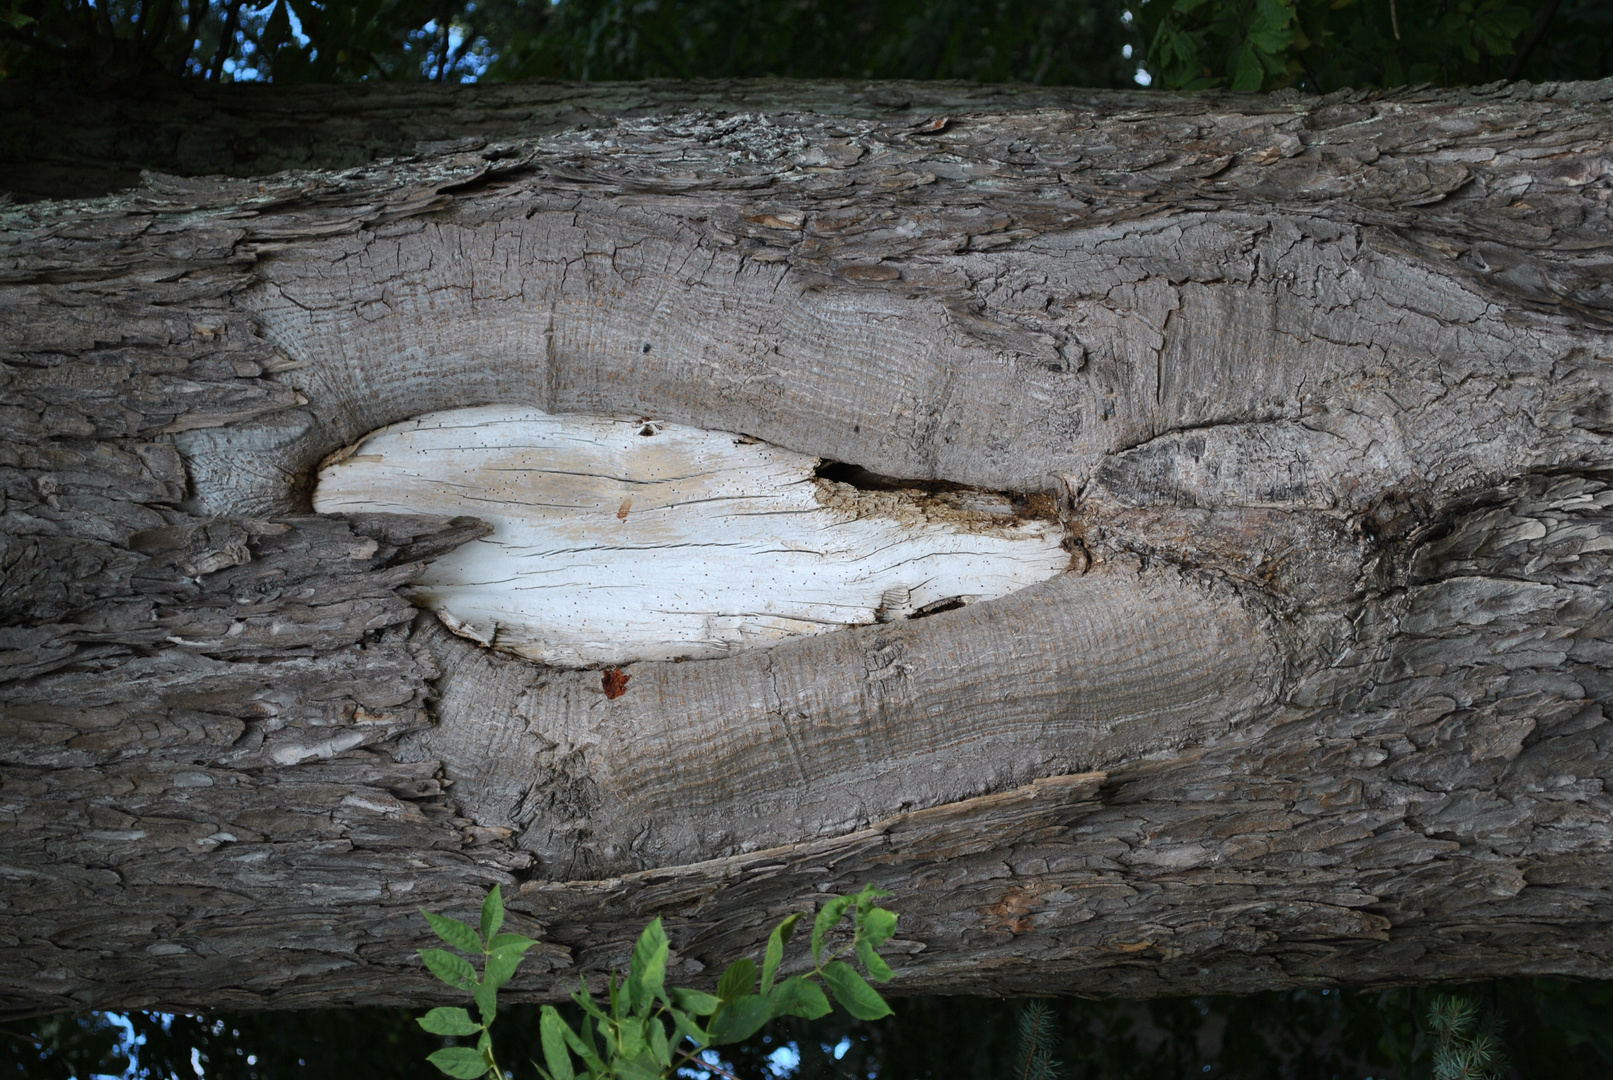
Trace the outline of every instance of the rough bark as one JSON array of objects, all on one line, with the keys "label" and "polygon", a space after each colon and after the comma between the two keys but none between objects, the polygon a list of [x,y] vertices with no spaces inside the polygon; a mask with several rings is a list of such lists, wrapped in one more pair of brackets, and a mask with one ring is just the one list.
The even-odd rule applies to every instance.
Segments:
[{"label": "rough bark", "polygon": [[[1088,97],[1089,105],[934,115],[679,114],[254,181],[150,176],[140,190],[92,203],[44,202],[6,209],[0,281],[4,446],[2,991],[8,1007],[251,1007],[428,1000],[415,905],[464,909],[499,880],[520,925],[546,942],[516,989],[540,998],[621,961],[644,919],[665,916],[684,980],[759,944],[770,918],[870,880],[890,888],[903,920],[899,989],[1144,994],[1537,973],[1613,976],[1613,729],[1602,711],[1613,686],[1609,217],[1613,84],[1306,98]],[[923,619],[841,631],[717,660],[634,664],[626,693],[607,699],[598,672],[560,671],[480,649],[411,609],[397,593],[434,556],[481,533],[473,519],[311,515],[308,491],[319,460],[379,427],[433,410],[494,402],[657,419],[735,432],[888,476],[1056,495],[1081,555],[1071,573],[1000,599]]]},{"label": "rough bark", "polygon": [[23,199],[93,197],[138,184],[142,169],[182,175],[256,176],[290,169],[348,169],[420,149],[437,152],[481,140],[523,139],[565,131],[612,127],[618,118],[667,116],[696,111],[773,113],[780,111],[862,119],[888,119],[906,112],[1021,111],[1042,108],[1110,109],[1140,105],[1147,95],[1036,86],[947,82],[752,80],[655,81],[632,83],[536,83],[469,86],[425,83],[251,84],[225,86],[192,80],[138,81],[110,86],[77,80],[28,81],[12,78],[0,82],[0,189]]}]

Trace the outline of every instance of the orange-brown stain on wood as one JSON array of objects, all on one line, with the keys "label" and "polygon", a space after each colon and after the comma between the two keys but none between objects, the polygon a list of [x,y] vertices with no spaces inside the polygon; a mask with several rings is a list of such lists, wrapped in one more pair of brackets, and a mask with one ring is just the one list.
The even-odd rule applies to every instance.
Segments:
[{"label": "orange-brown stain on wood", "polygon": [[804,215],[797,212],[779,212],[777,213],[764,213],[752,216],[747,216],[744,220],[770,228],[790,230],[800,230],[804,223]]},{"label": "orange-brown stain on wood", "polygon": [[1024,887],[1014,886],[1007,889],[999,902],[987,908],[984,914],[986,927],[991,930],[1016,934],[1027,932],[1035,928],[1034,910],[1044,905],[1039,895],[1045,890],[1038,886]]},{"label": "orange-brown stain on wood", "polygon": [[625,673],[618,667],[605,667],[602,672],[602,688],[606,697],[613,700],[624,695],[631,676]]},{"label": "orange-brown stain on wood", "polygon": [[616,513],[616,517],[620,520],[625,521],[628,516],[632,502],[631,498],[626,498],[621,503]]},{"label": "orange-brown stain on wood", "polygon": [[885,264],[859,264],[840,267],[840,275],[850,280],[877,282],[899,280],[901,276],[898,268]]}]

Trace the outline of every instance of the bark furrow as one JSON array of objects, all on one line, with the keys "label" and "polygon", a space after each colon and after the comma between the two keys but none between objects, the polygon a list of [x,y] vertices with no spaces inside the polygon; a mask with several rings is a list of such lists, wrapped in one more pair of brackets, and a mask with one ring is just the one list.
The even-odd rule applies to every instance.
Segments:
[{"label": "bark furrow", "polygon": [[[1300,98],[1074,94],[946,88],[740,87],[737,107],[660,108],[655,86],[586,91],[592,118],[516,117],[521,91],[462,97],[498,115],[480,141],[251,178],[148,176],[141,187],[97,200],[0,206],[0,1004],[10,1011],[88,1007],[249,1008],[432,1000],[416,905],[463,912],[502,881],[517,925],[545,942],[514,991],[544,999],[623,960],[643,920],[663,914],[686,981],[759,944],[771,918],[873,880],[903,915],[899,990],[1155,994],[1547,972],[1613,977],[1613,728],[1603,710],[1613,691],[1613,272],[1613,84]],[[431,411],[488,404],[646,418],[733,432],[909,483],[968,485],[1055,500],[1072,550],[1069,573],[991,602],[710,660],[632,664],[625,694],[606,696],[600,673],[543,667],[453,637],[399,594],[432,559],[486,532],[476,519],[311,513],[318,464],[374,430]],[[419,105],[376,86],[357,116]]]}]

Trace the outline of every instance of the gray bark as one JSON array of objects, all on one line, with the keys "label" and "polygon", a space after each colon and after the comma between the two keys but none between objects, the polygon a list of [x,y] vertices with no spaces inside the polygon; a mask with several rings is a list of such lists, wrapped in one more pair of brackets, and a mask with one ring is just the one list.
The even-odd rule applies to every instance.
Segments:
[{"label": "gray bark", "polygon": [[[7,1008],[244,1008],[433,1000],[416,905],[463,913],[500,881],[518,925],[544,940],[515,989],[542,999],[621,962],[644,920],[665,916],[685,982],[760,944],[771,919],[870,880],[894,891],[901,990],[1143,995],[1542,973],[1613,977],[1613,731],[1603,707],[1613,688],[1609,217],[1613,84],[1326,97],[1086,96],[1086,103],[931,114],[689,113],[460,146],[348,169],[236,180],[148,176],[142,188],[97,201],[8,207],[0,263],[4,453],[0,983]],[[432,410],[493,402],[648,417],[736,432],[894,477],[1056,495],[1077,556],[1071,573],[998,600],[917,620],[847,630],[718,660],[634,664],[626,694],[607,699],[598,672],[553,670],[454,638],[397,596],[430,558],[480,534],[475,520],[311,515],[308,490],[319,460],[375,429]]]}]

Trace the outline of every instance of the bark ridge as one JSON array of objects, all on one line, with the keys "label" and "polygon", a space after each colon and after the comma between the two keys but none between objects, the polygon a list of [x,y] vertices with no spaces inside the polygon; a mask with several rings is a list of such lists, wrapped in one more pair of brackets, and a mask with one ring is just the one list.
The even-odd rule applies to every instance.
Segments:
[{"label": "bark ridge", "polygon": [[[156,175],[115,197],[0,207],[0,754],[0,865],[6,1008],[257,1007],[428,1000],[416,905],[457,912],[502,881],[515,925],[546,943],[515,992],[542,999],[622,961],[644,919],[663,913],[684,981],[758,944],[771,919],[872,880],[903,915],[901,989],[1146,994],[1533,973],[1613,975],[1609,552],[1613,552],[1609,217],[1613,85],[1516,85],[1462,91],[1253,97],[1024,94],[792,110],[769,98],[546,127],[347,165],[233,179]],[[613,697],[598,672],[560,670],[486,651],[419,616],[399,591],[488,526],[465,516],[311,513],[319,462],[373,431],[428,412],[489,405],[633,416],[739,433],[910,485],[960,485],[1050,500],[1070,541],[1072,570],[999,600],[708,661],[635,663]]]}]

